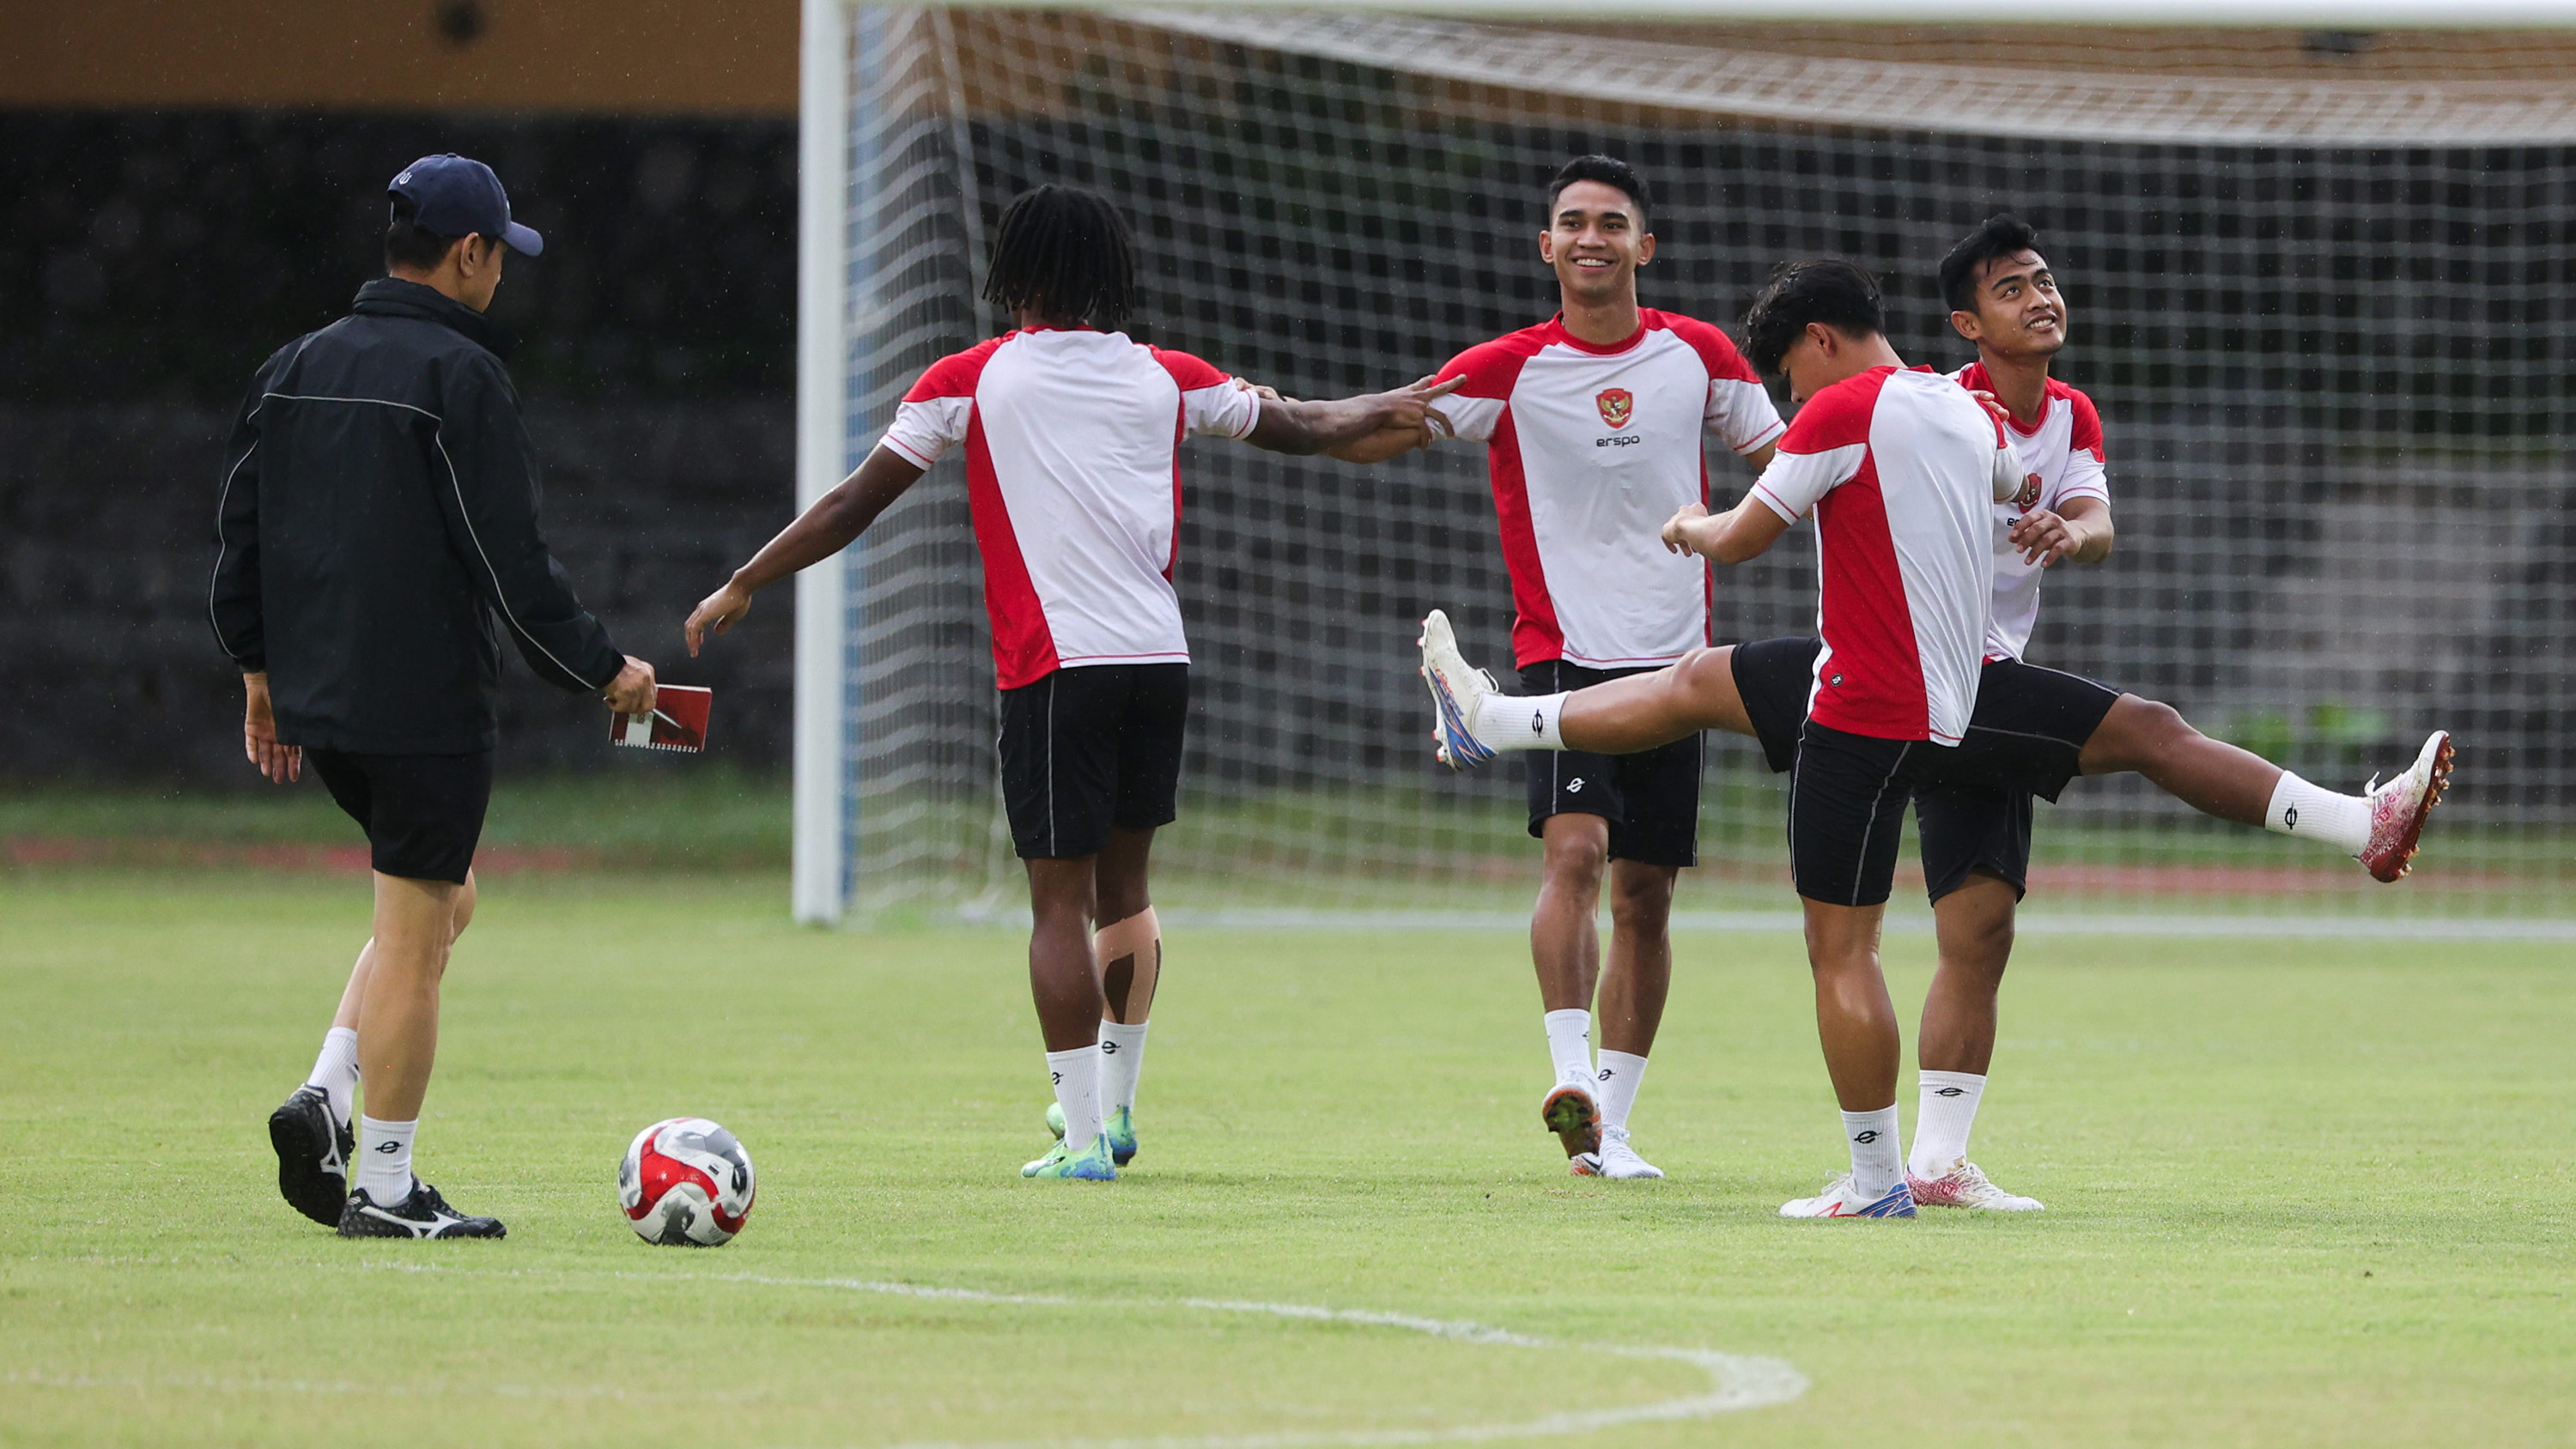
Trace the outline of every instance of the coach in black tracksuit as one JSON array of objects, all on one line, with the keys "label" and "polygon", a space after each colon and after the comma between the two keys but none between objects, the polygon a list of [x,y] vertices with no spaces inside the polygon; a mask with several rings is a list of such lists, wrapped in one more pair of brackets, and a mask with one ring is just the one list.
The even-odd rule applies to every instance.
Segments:
[{"label": "coach in black tracksuit", "polygon": [[[435,1051],[438,979],[474,905],[471,863],[491,788],[502,630],[539,676],[567,690],[597,693],[623,713],[649,712],[656,688],[651,666],[622,654],[580,603],[537,529],[537,467],[503,360],[509,339],[485,317],[508,251],[536,255],[542,238],[511,220],[500,181],[481,163],[450,155],[418,160],[389,185],[388,276],[362,286],[349,317],[282,347],[259,371],[226,449],[210,614],[217,639],[246,676],[245,754],[273,781],[295,780],[308,759],[336,801],[367,831],[375,874],[376,918],[312,1077],[270,1120],[283,1193],[298,1209],[349,1236],[500,1236],[497,1220],[459,1216],[410,1172],[412,1137]],[[360,1071],[367,1085],[363,1146],[352,1181],[350,1116]]]}]

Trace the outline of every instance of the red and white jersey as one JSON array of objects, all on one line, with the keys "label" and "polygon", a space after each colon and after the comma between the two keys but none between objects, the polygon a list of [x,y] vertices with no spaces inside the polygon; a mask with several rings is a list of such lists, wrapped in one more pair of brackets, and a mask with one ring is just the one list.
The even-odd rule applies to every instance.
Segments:
[{"label": "red and white jersey", "polygon": [[1061,667],[1188,661],[1187,647],[1171,574],[1176,560],[1180,498],[1177,462],[1180,440],[1194,431],[1239,438],[1251,433],[1260,413],[1257,396],[1195,356],[1143,346],[1121,333],[1027,328],[933,363],[906,396],[880,445],[926,469],[957,443],[965,444],[971,512],[984,567],[998,688],[1018,689]]},{"label": "red and white jersey", "polygon": [[1721,331],[1697,320],[1648,309],[1635,336],[1613,347],[1595,347],[1567,334],[1560,318],[1471,348],[1440,369],[1439,378],[1466,377],[1459,391],[1438,404],[1460,438],[1488,442],[1491,479],[1516,608],[1513,649],[1519,666],[1557,659],[1596,669],[1663,665],[1709,642],[1710,578],[1705,563],[1664,550],[1658,531],[1678,508],[1708,498],[1702,432],[1711,431],[1737,453],[1753,453],[1781,436],[1783,424],[1755,373]]},{"label": "red and white jersey", "polygon": [[[2103,432],[2096,408],[2084,393],[2052,378],[2046,380],[2042,413],[2035,427],[2027,430],[2007,418],[2014,445],[2029,474],[2040,480],[2037,495],[2027,508],[2013,500],[1996,504],[1996,571],[1993,613],[1985,649],[1987,659],[2021,658],[2035,627],[2043,567],[2024,561],[2022,551],[2008,544],[2006,530],[2033,507],[2061,513],[2065,502],[2082,496],[2108,501]],[[1982,363],[1972,363],[1951,375],[1969,391],[1995,391]]]},{"label": "red and white jersey", "polygon": [[1808,718],[1825,727],[1878,738],[1957,744],[1973,715],[1994,588],[1993,505],[2020,490],[2025,472],[2000,423],[1951,379],[1930,370],[1879,366],[1823,389],[1801,407],[1752,494],[1792,524],[1813,509],[1817,520],[1821,639]]}]

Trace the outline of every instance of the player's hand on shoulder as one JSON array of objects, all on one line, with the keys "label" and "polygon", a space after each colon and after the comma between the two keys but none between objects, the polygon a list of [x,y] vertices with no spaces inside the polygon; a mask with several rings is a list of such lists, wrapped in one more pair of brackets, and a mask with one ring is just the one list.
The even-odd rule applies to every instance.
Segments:
[{"label": "player's hand on shoulder", "polygon": [[657,697],[657,682],[654,666],[631,655],[625,657],[624,667],[603,691],[603,698],[612,710],[622,715],[639,715],[652,713]]},{"label": "player's hand on shoulder", "polygon": [[282,745],[278,740],[267,676],[264,672],[244,674],[246,697],[244,736],[246,757],[264,777],[275,783],[290,783],[300,778],[302,747]]},{"label": "player's hand on shoulder", "polygon": [[1698,551],[1694,546],[1692,523],[1709,518],[1709,511],[1703,503],[1693,502],[1682,506],[1662,528],[1660,538],[1669,551],[1677,555],[1689,555]]},{"label": "player's hand on shoulder", "polygon": [[751,594],[729,580],[725,585],[699,602],[685,621],[683,631],[688,654],[693,658],[698,656],[707,633],[722,634],[746,614],[751,605]]}]

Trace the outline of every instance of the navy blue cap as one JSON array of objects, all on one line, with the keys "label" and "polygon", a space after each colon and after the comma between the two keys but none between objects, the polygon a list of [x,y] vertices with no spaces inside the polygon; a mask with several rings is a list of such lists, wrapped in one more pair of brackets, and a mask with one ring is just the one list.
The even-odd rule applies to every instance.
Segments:
[{"label": "navy blue cap", "polygon": [[528,256],[540,255],[544,239],[533,229],[511,220],[507,196],[495,172],[482,162],[450,153],[421,157],[397,175],[388,186],[388,194],[406,197],[413,203],[418,224],[433,235],[451,239],[471,234],[497,238],[512,250]]}]

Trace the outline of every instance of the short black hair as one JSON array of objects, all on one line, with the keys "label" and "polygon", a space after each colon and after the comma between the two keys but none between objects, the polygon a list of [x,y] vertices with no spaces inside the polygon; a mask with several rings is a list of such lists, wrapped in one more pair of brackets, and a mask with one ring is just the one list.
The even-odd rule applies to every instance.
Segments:
[{"label": "short black hair", "polygon": [[409,197],[397,194],[390,196],[389,221],[384,241],[384,254],[386,267],[428,272],[437,268],[456,238],[440,237],[419,224],[415,202]]},{"label": "short black hair", "polygon": [[1629,198],[1637,212],[1637,220],[1642,223],[1650,209],[1651,203],[1644,183],[1631,166],[1623,160],[1602,154],[1587,154],[1568,161],[1555,173],[1548,190],[1547,220],[1551,225],[1561,193],[1576,182],[1590,181],[1618,189]]},{"label": "short black hair", "polygon": [[1035,306],[1052,318],[1112,328],[1133,313],[1138,297],[1136,248],[1126,218],[1110,200],[1088,190],[1048,183],[1018,195],[1004,211],[996,234],[983,298],[1006,310]]},{"label": "short black hair", "polygon": [[2035,228],[2011,213],[2001,213],[1988,218],[1949,252],[1940,265],[1938,276],[1942,295],[1950,310],[1975,312],[1979,269],[1991,259],[2012,257],[2025,250],[2038,251],[2039,236]]},{"label": "short black hair", "polygon": [[1743,324],[1746,357],[1760,374],[1775,374],[1810,323],[1824,323],[1849,336],[1859,338],[1884,333],[1884,313],[1878,284],[1871,274],[1847,260],[1827,257],[1788,261],[1777,266],[1747,312]]}]

